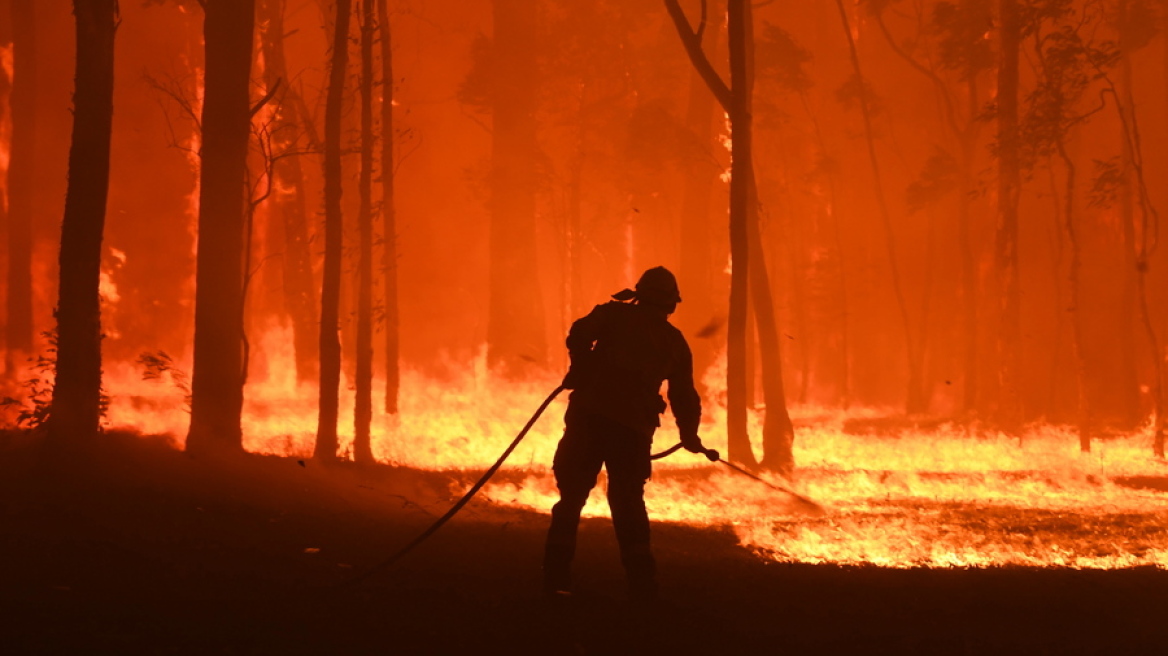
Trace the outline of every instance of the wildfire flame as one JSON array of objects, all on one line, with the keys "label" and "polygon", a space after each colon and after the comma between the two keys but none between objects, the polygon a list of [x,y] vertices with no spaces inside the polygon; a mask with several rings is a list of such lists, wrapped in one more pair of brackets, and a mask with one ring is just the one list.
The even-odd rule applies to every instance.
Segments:
[{"label": "wildfire flame", "polygon": [[[791,499],[696,456],[681,453],[658,463],[645,497],[654,519],[698,526],[723,526],[734,531],[741,543],[762,556],[783,562],[871,564],[889,567],[936,567],[1018,565],[1087,568],[1168,567],[1164,520],[1168,518],[1168,489],[1140,489],[1139,482],[1168,476],[1168,465],[1148,459],[1142,433],[1099,442],[1092,454],[1080,454],[1073,432],[1050,426],[1036,426],[1022,438],[966,435],[957,427],[890,436],[848,434],[845,420],[880,416],[876,409],[841,411],[797,406],[792,415],[799,426],[794,455],[800,466],[794,486],[829,509],[822,517],[808,517]],[[482,356],[464,365],[454,380],[437,380],[407,369],[403,378],[400,418],[375,417],[373,450],[380,461],[427,470],[483,470],[492,463],[548,392],[559,383],[555,378],[508,383],[493,378]],[[316,390],[296,382],[289,329],[272,326],[257,344],[263,366],[253,367],[244,416],[245,447],[252,452],[305,458],[311,454],[316,424],[315,410],[302,399],[315,397]],[[121,363],[107,368],[111,426],[172,435],[176,447],[181,447],[187,424],[182,388],[171,378],[143,382],[139,368]],[[564,398],[554,404],[508,461],[509,477],[484,489],[486,497],[499,504],[547,512],[558,497],[549,467],[561,429]],[[702,439],[725,454],[725,410],[717,404],[707,410]],[[585,509],[585,516],[608,516],[601,488],[595,490]],[[657,450],[673,443],[677,430],[668,419],[656,438]],[[342,385],[341,416],[352,416],[353,395]],[[351,452],[352,427],[341,423],[341,453]],[[751,435],[761,436],[761,417],[751,414]],[[715,369],[706,380],[719,380]]]}]

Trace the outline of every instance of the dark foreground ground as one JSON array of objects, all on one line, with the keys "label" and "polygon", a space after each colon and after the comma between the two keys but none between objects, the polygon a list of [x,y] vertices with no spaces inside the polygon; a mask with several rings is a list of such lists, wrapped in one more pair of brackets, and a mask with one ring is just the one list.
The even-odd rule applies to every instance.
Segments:
[{"label": "dark foreground ground", "polygon": [[634,607],[625,602],[614,540],[607,521],[586,521],[580,532],[579,593],[567,603],[548,604],[537,596],[544,516],[475,503],[399,566],[354,587],[337,585],[396,550],[446,509],[452,498],[450,476],[380,468],[300,466],[295,460],[253,456],[227,462],[194,459],[151,440],[106,435],[100,448],[65,461],[24,437],[10,436],[0,441],[0,654],[741,654],[1168,654],[1168,573],[1150,569],[1104,572],[1012,569],[907,571],[766,563],[741,548],[730,532],[659,524],[653,530],[665,599],[653,608]]}]

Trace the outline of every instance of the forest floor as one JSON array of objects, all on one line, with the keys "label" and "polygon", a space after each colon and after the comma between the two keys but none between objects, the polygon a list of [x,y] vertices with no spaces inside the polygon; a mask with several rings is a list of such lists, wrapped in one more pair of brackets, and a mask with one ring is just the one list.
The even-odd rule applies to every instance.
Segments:
[{"label": "forest floor", "polygon": [[1139,654],[1168,653],[1168,572],[1150,568],[1110,571],[1014,568],[974,569],[894,569],[770,563],[738,545],[732,531],[656,523],[653,530],[664,598],[648,608],[627,603],[614,539],[608,519],[585,520],[581,528],[575,597],[547,602],[539,596],[539,562],[547,516],[477,501],[399,565],[352,587],[342,583],[397,550],[443,512],[467,483],[442,473],[347,465],[326,467],[293,459],[251,455],[224,460],[197,459],[170,448],[163,439],[108,434],[99,445],[58,453],[23,434],[0,436],[0,654],[622,654]]}]

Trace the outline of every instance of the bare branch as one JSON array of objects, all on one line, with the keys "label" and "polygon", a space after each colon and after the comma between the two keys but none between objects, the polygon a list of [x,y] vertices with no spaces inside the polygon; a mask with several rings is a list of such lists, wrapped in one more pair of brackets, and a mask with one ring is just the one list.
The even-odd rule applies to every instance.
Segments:
[{"label": "bare branch", "polygon": [[957,121],[952,96],[948,87],[936,72],[918,61],[898,44],[885,23],[883,12],[877,12],[875,15],[877,23],[890,48],[913,68],[926,77],[933,83],[943,102],[946,121],[953,132],[958,135],[962,135],[963,131]]},{"label": "bare branch", "polygon": [[253,118],[263,107],[267,105],[279,90],[283,83],[283,78],[278,78],[272,86],[270,90],[251,108],[249,118]]},{"label": "bare branch", "polygon": [[694,31],[677,0],[665,0],[666,9],[674,23],[683,45],[693,65],[723,108],[728,112],[731,104],[731,89],[713,67],[702,47],[701,37],[699,33]]},{"label": "bare branch", "polygon": [[708,0],[701,0],[701,15],[699,25],[695,34],[696,38],[699,43],[703,42],[704,32],[707,26],[708,12]]}]

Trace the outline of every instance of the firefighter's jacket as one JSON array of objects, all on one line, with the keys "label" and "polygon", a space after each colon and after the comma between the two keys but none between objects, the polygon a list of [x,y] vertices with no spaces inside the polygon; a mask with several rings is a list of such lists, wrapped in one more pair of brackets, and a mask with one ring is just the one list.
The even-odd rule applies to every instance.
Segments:
[{"label": "firefighter's jacket", "polygon": [[602,415],[651,437],[660,423],[660,414],[664,412],[666,405],[660,394],[662,381],[667,381],[669,403],[683,439],[697,437],[701,414],[700,397],[694,386],[692,355],[682,332],[669,323],[667,315],[646,306],[613,301],[596,307],[586,316],[574,322],[566,341],[571,359],[571,368],[565,385],[573,389],[567,417],[580,410]]}]

